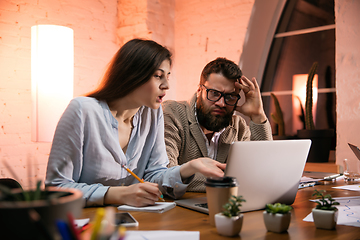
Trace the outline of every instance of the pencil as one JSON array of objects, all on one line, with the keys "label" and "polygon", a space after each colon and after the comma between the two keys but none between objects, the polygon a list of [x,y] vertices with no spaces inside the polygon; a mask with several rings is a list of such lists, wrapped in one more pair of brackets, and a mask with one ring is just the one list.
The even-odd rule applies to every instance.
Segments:
[{"label": "pencil", "polygon": [[[123,164],[122,166],[121,164],[122,167],[134,177],[141,183],[143,183],[145,182],[141,179],[134,173],[128,168]],[[159,200],[165,202],[165,200],[161,197],[160,196]]]}]

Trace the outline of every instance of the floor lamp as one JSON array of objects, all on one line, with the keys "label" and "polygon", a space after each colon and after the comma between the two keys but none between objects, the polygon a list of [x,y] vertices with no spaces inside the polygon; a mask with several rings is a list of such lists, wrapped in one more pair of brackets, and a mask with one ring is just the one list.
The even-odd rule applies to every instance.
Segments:
[{"label": "floor lamp", "polygon": [[74,37],[73,30],[67,27],[52,25],[37,25],[31,27],[31,84],[32,106],[32,124],[31,135],[32,141],[41,142],[50,142],[52,141],[56,126],[62,114],[69,102],[73,97],[74,60]]}]

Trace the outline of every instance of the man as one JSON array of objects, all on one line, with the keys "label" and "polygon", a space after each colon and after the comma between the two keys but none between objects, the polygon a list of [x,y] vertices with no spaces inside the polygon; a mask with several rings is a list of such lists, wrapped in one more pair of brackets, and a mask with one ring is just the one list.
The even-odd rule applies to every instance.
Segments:
[{"label": "man", "polygon": [[[197,158],[209,158],[214,159],[222,163],[226,162],[229,148],[231,143],[235,141],[266,140],[272,140],[272,133],[270,124],[264,112],[259,87],[255,78],[248,80],[242,73],[237,64],[224,58],[217,58],[206,65],[201,74],[199,87],[194,95],[189,102],[184,101],[178,102],[169,100],[164,102],[163,106],[165,126],[165,140],[168,157],[170,162],[168,167],[180,165]],[[194,178],[188,186],[187,191],[195,191],[204,192],[205,188],[204,184],[205,178],[202,174],[196,174]],[[247,125],[245,120],[239,115],[233,115],[234,111],[238,111],[251,119],[249,126]],[[240,98],[239,94],[242,89],[246,99],[244,104],[239,107],[238,102]]]}]

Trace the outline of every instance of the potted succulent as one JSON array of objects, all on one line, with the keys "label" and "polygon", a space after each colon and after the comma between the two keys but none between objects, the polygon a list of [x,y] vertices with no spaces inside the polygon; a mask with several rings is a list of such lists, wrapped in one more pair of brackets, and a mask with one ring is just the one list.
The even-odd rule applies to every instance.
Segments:
[{"label": "potted succulent", "polygon": [[314,62],[310,70],[309,69],[308,77],[306,85],[306,89],[305,114],[304,118],[305,122],[305,129],[297,130],[297,136],[302,139],[311,139],[312,143],[309,153],[307,161],[310,162],[327,162],[329,158],[330,151],[332,139],[334,135],[334,129],[315,129],[315,126],[313,116],[313,79],[317,71],[318,63]]},{"label": "potted succulent", "polygon": [[291,213],[292,207],[288,205],[279,203],[274,203],[276,204],[267,204],[264,212],[263,213],[264,222],[266,227],[268,231],[279,233],[284,232],[289,228],[291,217]]},{"label": "potted succulent", "polygon": [[68,222],[69,212],[75,217],[80,217],[84,203],[83,195],[81,191],[76,189],[70,189],[53,187],[41,188],[42,183],[40,179],[36,184],[36,188],[25,190],[20,185],[19,188],[11,189],[4,185],[0,185],[0,225],[2,229],[1,234],[1,239],[55,239],[59,234],[56,227],[56,221],[60,220]]},{"label": "potted succulent", "polygon": [[330,194],[325,195],[325,190],[314,190],[314,192],[312,196],[316,196],[316,198],[320,200],[316,201],[317,205],[316,206],[312,211],[313,218],[316,228],[327,229],[334,229],[336,226],[336,224],[338,216],[338,209],[333,205],[339,205],[339,202],[337,202],[332,198]]},{"label": "potted succulent", "polygon": [[241,230],[243,221],[243,214],[240,213],[241,202],[245,202],[245,200],[241,197],[243,196],[236,196],[232,195],[229,199],[228,203],[226,203],[223,207],[224,211],[220,213],[215,214],[215,225],[219,234],[225,236],[233,236],[238,235]]}]

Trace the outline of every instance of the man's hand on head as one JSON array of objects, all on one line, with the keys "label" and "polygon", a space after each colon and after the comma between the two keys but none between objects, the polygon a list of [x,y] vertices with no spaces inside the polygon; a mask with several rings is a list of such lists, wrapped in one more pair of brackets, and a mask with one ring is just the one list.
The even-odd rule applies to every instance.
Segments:
[{"label": "man's hand on head", "polygon": [[244,92],[245,98],[245,102],[241,106],[237,105],[235,110],[245,115],[246,116],[250,117],[253,122],[259,124],[264,122],[268,119],[267,118],[264,111],[261,96],[260,89],[255,78],[252,78],[251,81],[244,76],[240,77],[240,81],[235,83],[235,87],[240,89]]}]

